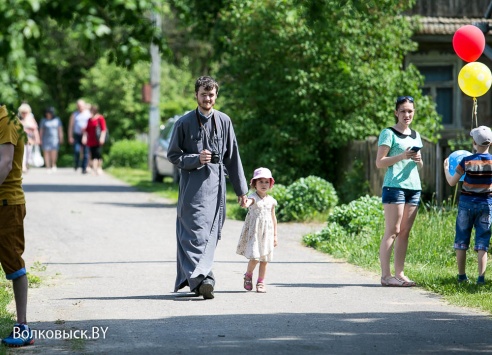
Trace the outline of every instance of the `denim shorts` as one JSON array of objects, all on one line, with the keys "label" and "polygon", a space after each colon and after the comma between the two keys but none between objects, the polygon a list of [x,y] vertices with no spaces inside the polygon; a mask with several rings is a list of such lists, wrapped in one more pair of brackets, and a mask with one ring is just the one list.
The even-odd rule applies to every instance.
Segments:
[{"label": "denim shorts", "polygon": [[419,206],[420,202],[421,190],[414,190],[398,188],[384,186],[382,190],[382,204],[407,204]]},{"label": "denim shorts", "polygon": [[469,248],[472,230],[473,226],[475,229],[475,244],[474,249],[475,251],[482,250],[488,251],[491,235],[492,206],[486,203],[482,204],[466,202],[459,202],[458,209],[458,214],[456,220],[456,233],[454,245],[454,249],[465,250]]}]

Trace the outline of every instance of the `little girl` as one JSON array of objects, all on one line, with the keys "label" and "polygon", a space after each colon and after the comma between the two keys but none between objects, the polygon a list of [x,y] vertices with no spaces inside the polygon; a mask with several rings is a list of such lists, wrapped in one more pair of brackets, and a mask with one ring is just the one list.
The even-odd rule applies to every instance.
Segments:
[{"label": "little girl", "polygon": [[245,256],[249,261],[244,278],[244,288],[249,291],[253,290],[252,282],[253,272],[258,262],[260,263],[258,279],[256,286],[256,291],[260,293],[265,293],[266,289],[264,283],[267,263],[272,260],[274,247],[277,247],[277,221],[275,213],[275,208],[277,201],[266,193],[274,186],[274,180],[269,169],[260,167],[254,171],[254,176],[250,182],[250,186],[256,190],[254,194],[249,195],[244,207],[248,208],[248,211],[237,248],[237,254]]}]

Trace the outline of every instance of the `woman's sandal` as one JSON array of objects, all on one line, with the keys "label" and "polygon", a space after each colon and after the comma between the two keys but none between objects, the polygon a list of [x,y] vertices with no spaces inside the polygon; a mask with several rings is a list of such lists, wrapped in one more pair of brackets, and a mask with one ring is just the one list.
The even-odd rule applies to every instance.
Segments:
[{"label": "woman's sandal", "polygon": [[381,285],[385,287],[408,287],[415,286],[410,283],[392,276],[385,278],[381,277]]},{"label": "woman's sandal", "polygon": [[266,289],[264,283],[260,283],[262,282],[256,284],[256,291],[259,293],[266,293]]},{"label": "woman's sandal", "polygon": [[252,277],[249,277],[245,275],[244,278],[244,289],[248,291],[251,291],[253,289],[252,282]]},{"label": "woman's sandal", "polygon": [[412,287],[416,286],[416,282],[410,279],[406,276],[402,276],[404,277],[398,277],[398,279],[407,283],[411,286],[408,287]]}]

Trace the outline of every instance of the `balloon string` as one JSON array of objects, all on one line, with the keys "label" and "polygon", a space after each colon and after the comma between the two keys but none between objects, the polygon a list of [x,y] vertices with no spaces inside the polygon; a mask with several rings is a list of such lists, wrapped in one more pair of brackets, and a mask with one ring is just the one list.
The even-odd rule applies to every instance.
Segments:
[{"label": "balloon string", "polygon": [[[478,127],[478,121],[477,114],[478,108],[477,99],[475,98],[473,98],[473,103],[472,120],[472,129],[476,127]],[[473,128],[473,120],[475,120],[475,125]]]}]

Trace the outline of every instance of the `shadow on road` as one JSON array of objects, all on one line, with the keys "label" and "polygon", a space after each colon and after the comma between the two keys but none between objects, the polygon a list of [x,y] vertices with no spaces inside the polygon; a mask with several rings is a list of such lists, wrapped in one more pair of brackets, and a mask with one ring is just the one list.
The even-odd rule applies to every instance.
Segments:
[{"label": "shadow on road", "polygon": [[176,204],[164,203],[130,203],[110,202],[98,202],[94,204],[107,205],[116,206],[120,207],[143,208],[176,208]]},{"label": "shadow on road", "polygon": [[[489,317],[435,312],[365,313],[293,313],[256,314],[246,313],[223,315],[210,314],[154,319],[121,319],[91,320],[50,323],[31,323],[32,329],[43,330],[45,334],[54,334],[56,330],[79,335],[83,331],[90,339],[76,343],[83,353],[129,354],[138,349],[139,354],[189,354],[199,352],[218,354],[304,354],[308,353],[327,354],[405,354],[428,353],[449,354],[491,352],[492,346],[485,336],[476,336],[478,328],[483,335],[491,334],[492,326]],[[35,345],[22,350],[53,354],[65,352],[73,343],[68,339],[38,339]],[[128,342],[130,336],[133,346],[125,348],[118,345]],[[466,322],[470,327],[457,326]]]},{"label": "shadow on road", "polygon": [[23,188],[26,193],[44,192],[63,193],[75,193],[79,192],[98,193],[103,192],[118,193],[122,193],[139,192],[138,190],[132,187],[127,186],[115,185],[82,185],[44,184],[24,184]]}]

